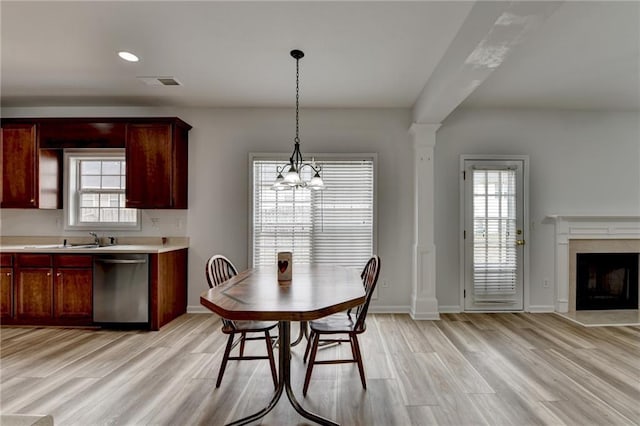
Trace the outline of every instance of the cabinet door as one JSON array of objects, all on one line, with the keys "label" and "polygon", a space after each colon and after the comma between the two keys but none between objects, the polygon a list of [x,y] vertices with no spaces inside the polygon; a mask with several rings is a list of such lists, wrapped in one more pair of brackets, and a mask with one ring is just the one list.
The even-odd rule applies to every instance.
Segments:
[{"label": "cabinet door", "polygon": [[173,162],[172,125],[163,123],[131,124],[127,125],[126,148],[126,206],[132,208],[172,208],[172,172]]},{"label": "cabinet door", "polygon": [[92,319],[92,269],[85,269],[60,268],[56,270],[54,294],[55,311],[55,318],[60,319],[85,319],[90,322]]},{"label": "cabinet door", "polygon": [[0,317],[5,318],[11,318],[13,315],[13,267],[0,267]]},{"label": "cabinet door", "polygon": [[0,207],[5,208],[37,208],[37,172],[36,124],[2,124],[2,137],[0,141],[2,156],[0,163],[2,168],[2,189]]},{"label": "cabinet door", "polygon": [[15,295],[16,301],[15,314],[18,319],[26,319],[49,320],[53,317],[53,304],[52,300],[53,292],[53,278],[52,268],[27,268],[19,268],[17,274],[16,291]]}]

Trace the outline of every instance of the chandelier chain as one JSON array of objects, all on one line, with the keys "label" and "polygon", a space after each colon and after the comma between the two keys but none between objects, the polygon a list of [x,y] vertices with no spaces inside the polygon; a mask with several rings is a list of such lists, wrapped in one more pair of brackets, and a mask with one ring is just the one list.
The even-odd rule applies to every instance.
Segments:
[{"label": "chandelier chain", "polygon": [[294,141],[299,144],[299,58],[296,58],[296,135]]}]

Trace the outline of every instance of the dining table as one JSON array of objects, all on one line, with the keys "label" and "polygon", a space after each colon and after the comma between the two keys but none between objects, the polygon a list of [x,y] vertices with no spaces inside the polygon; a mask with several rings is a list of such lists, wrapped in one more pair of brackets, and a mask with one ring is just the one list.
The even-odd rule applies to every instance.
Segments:
[{"label": "dining table", "polygon": [[200,302],[205,307],[222,317],[234,321],[250,320],[267,321],[278,321],[279,326],[278,347],[278,384],[270,401],[266,406],[253,414],[230,423],[230,425],[244,425],[262,418],[274,408],[284,391],[294,409],[305,418],[322,425],[336,425],[337,423],[305,409],[296,398],[291,387],[291,321],[307,322],[355,307],[365,302],[365,293],[359,270],[347,267],[327,265],[302,265],[294,264],[291,281],[278,281],[277,265],[252,268],[242,271],[221,285],[212,288],[201,294]]}]

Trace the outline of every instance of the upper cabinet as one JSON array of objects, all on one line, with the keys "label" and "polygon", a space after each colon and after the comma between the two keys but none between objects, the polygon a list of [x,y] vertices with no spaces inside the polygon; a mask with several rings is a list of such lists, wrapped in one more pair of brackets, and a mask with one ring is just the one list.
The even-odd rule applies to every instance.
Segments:
[{"label": "upper cabinet", "polygon": [[61,204],[59,185],[60,180],[59,153],[46,149],[39,149],[38,140],[38,125],[32,122],[18,123],[3,123],[0,142],[2,155],[0,166],[2,170],[2,179],[0,208],[59,208]]},{"label": "upper cabinet", "polygon": [[58,118],[2,119],[2,159],[0,163],[2,169],[1,208],[62,208],[63,148],[125,148],[127,169],[126,207],[145,209],[188,209],[188,132],[192,126],[175,117],[137,118]]},{"label": "upper cabinet", "polygon": [[35,124],[2,124],[2,159],[0,163],[2,168],[2,196],[0,206],[4,208],[33,208],[38,206],[37,199],[37,129]]},{"label": "upper cabinet", "polygon": [[190,127],[180,120],[175,120],[171,122],[157,122],[131,123],[127,125],[126,140],[126,206],[132,208],[155,209],[186,209],[188,204],[188,162],[187,133]]}]

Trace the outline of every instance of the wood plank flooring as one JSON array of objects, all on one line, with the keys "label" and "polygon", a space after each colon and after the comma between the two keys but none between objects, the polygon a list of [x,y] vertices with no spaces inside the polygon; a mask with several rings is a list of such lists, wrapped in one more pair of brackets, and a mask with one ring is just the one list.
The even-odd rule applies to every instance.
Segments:
[{"label": "wood plank flooring", "polygon": [[[447,314],[439,321],[413,321],[408,315],[370,314],[361,340],[368,388],[363,391],[355,364],[315,366],[307,398],[301,396],[305,367],[302,361],[304,344],[293,348],[292,369],[293,390],[306,408],[345,425],[640,425],[640,326],[586,328],[553,314],[504,313],[500,314]],[[191,314],[178,318],[158,332],[2,327],[0,331],[0,413],[51,413],[57,425],[221,425],[262,408],[269,401],[273,388],[267,361],[230,361],[220,389],[214,387],[226,337],[220,331],[221,323],[215,315]],[[283,397],[273,411],[259,423],[265,425],[308,425]],[[350,354],[349,344],[320,349],[318,358]],[[263,343],[248,343],[248,351],[263,352]]]}]

